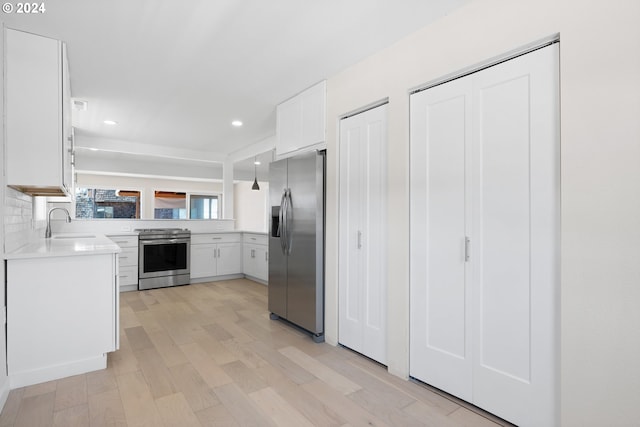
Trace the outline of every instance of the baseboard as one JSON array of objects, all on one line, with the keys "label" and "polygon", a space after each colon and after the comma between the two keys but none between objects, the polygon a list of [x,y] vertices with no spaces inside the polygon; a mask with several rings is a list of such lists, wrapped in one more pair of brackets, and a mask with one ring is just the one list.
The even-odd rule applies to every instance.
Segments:
[{"label": "baseboard", "polygon": [[103,369],[107,368],[107,355],[105,354],[93,358],[75,361],[59,365],[50,366],[22,372],[12,373],[9,376],[10,388],[13,389],[63,378]]},{"label": "baseboard", "polygon": [[4,407],[8,398],[10,390],[10,382],[9,377],[5,377],[4,380],[0,386],[0,411],[2,411]]},{"label": "baseboard", "polygon": [[259,278],[249,275],[245,274],[244,277],[248,279],[264,285],[268,285],[268,282]]},{"label": "baseboard", "polygon": [[229,275],[215,276],[210,277],[198,278],[191,278],[190,283],[191,284],[220,281],[227,280],[242,278],[244,278],[244,274],[233,274]]}]

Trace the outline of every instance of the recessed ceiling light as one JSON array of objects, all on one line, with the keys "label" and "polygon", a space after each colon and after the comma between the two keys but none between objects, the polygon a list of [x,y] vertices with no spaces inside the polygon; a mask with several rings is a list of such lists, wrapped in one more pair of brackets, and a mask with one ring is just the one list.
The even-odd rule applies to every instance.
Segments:
[{"label": "recessed ceiling light", "polygon": [[232,125],[236,127],[239,127],[243,125],[243,122],[239,120],[235,120],[231,122]]},{"label": "recessed ceiling light", "polygon": [[260,161],[256,160],[255,162],[254,160],[254,165],[259,165],[262,163]]},{"label": "recessed ceiling light", "polygon": [[115,121],[111,120],[104,120],[104,122],[102,123],[109,125],[116,125],[119,124]]}]

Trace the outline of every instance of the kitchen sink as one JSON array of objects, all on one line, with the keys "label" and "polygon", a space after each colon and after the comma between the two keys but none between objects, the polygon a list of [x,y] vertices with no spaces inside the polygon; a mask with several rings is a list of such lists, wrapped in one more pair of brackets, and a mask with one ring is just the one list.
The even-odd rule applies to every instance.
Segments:
[{"label": "kitchen sink", "polygon": [[97,237],[95,235],[85,234],[73,234],[69,235],[60,235],[52,236],[53,239],[76,239],[89,238],[93,238]]}]

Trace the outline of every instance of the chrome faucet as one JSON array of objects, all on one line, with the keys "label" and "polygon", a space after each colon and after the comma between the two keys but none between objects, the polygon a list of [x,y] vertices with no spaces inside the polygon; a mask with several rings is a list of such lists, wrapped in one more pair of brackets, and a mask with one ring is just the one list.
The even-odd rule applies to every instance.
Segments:
[{"label": "chrome faucet", "polygon": [[67,208],[56,207],[51,209],[50,209],[47,216],[47,225],[45,233],[45,238],[51,238],[51,223],[50,225],[51,217],[51,213],[56,210],[62,210],[66,213],[67,219],[66,217],[66,222],[69,223],[71,222],[71,218]]}]

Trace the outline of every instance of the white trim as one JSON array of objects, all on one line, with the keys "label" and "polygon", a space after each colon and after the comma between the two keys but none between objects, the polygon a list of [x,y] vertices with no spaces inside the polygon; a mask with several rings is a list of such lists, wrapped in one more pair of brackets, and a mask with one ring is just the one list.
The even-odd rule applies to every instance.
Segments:
[{"label": "white trim", "polygon": [[143,174],[116,172],[99,171],[76,169],[76,173],[81,174],[90,175],[113,176],[117,176],[137,178],[154,179],[168,180],[187,181],[199,182],[218,183],[222,182],[222,179],[200,178],[191,177],[169,176],[161,175]]},{"label": "white trim", "polygon": [[410,95],[448,82],[485,69],[517,57],[542,48],[560,41],[560,34],[557,33],[552,35],[525,45],[500,55],[496,56],[454,72],[445,75],[413,88],[408,91]]},{"label": "white trim", "polygon": [[223,163],[227,156],[224,154],[205,151],[163,146],[155,146],[148,144],[109,138],[95,137],[76,134],[75,145],[75,150],[86,150],[119,153],[135,156],[151,157],[186,160],[194,162],[205,163]]},{"label": "white trim", "polygon": [[339,116],[339,121],[356,115],[378,107],[389,103],[389,99],[387,96],[386,98],[373,102],[361,107],[346,113]]},{"label": "white trim", "polygon": [[102,369],[106,369],[107,365],[107,354],[102,354],[101,356],[80,360],[74,361],[67,363],[40,368],[33,370],[14,373],[9,375],[11,389],[14,389],[31,385],[59,379]]},{"label": "white trim", "polygon": [[10,382],[9,377],[5,377],[4,380],[0,386],[0,411],[3,409],[5,405],[9,395],[10,389]]}]

